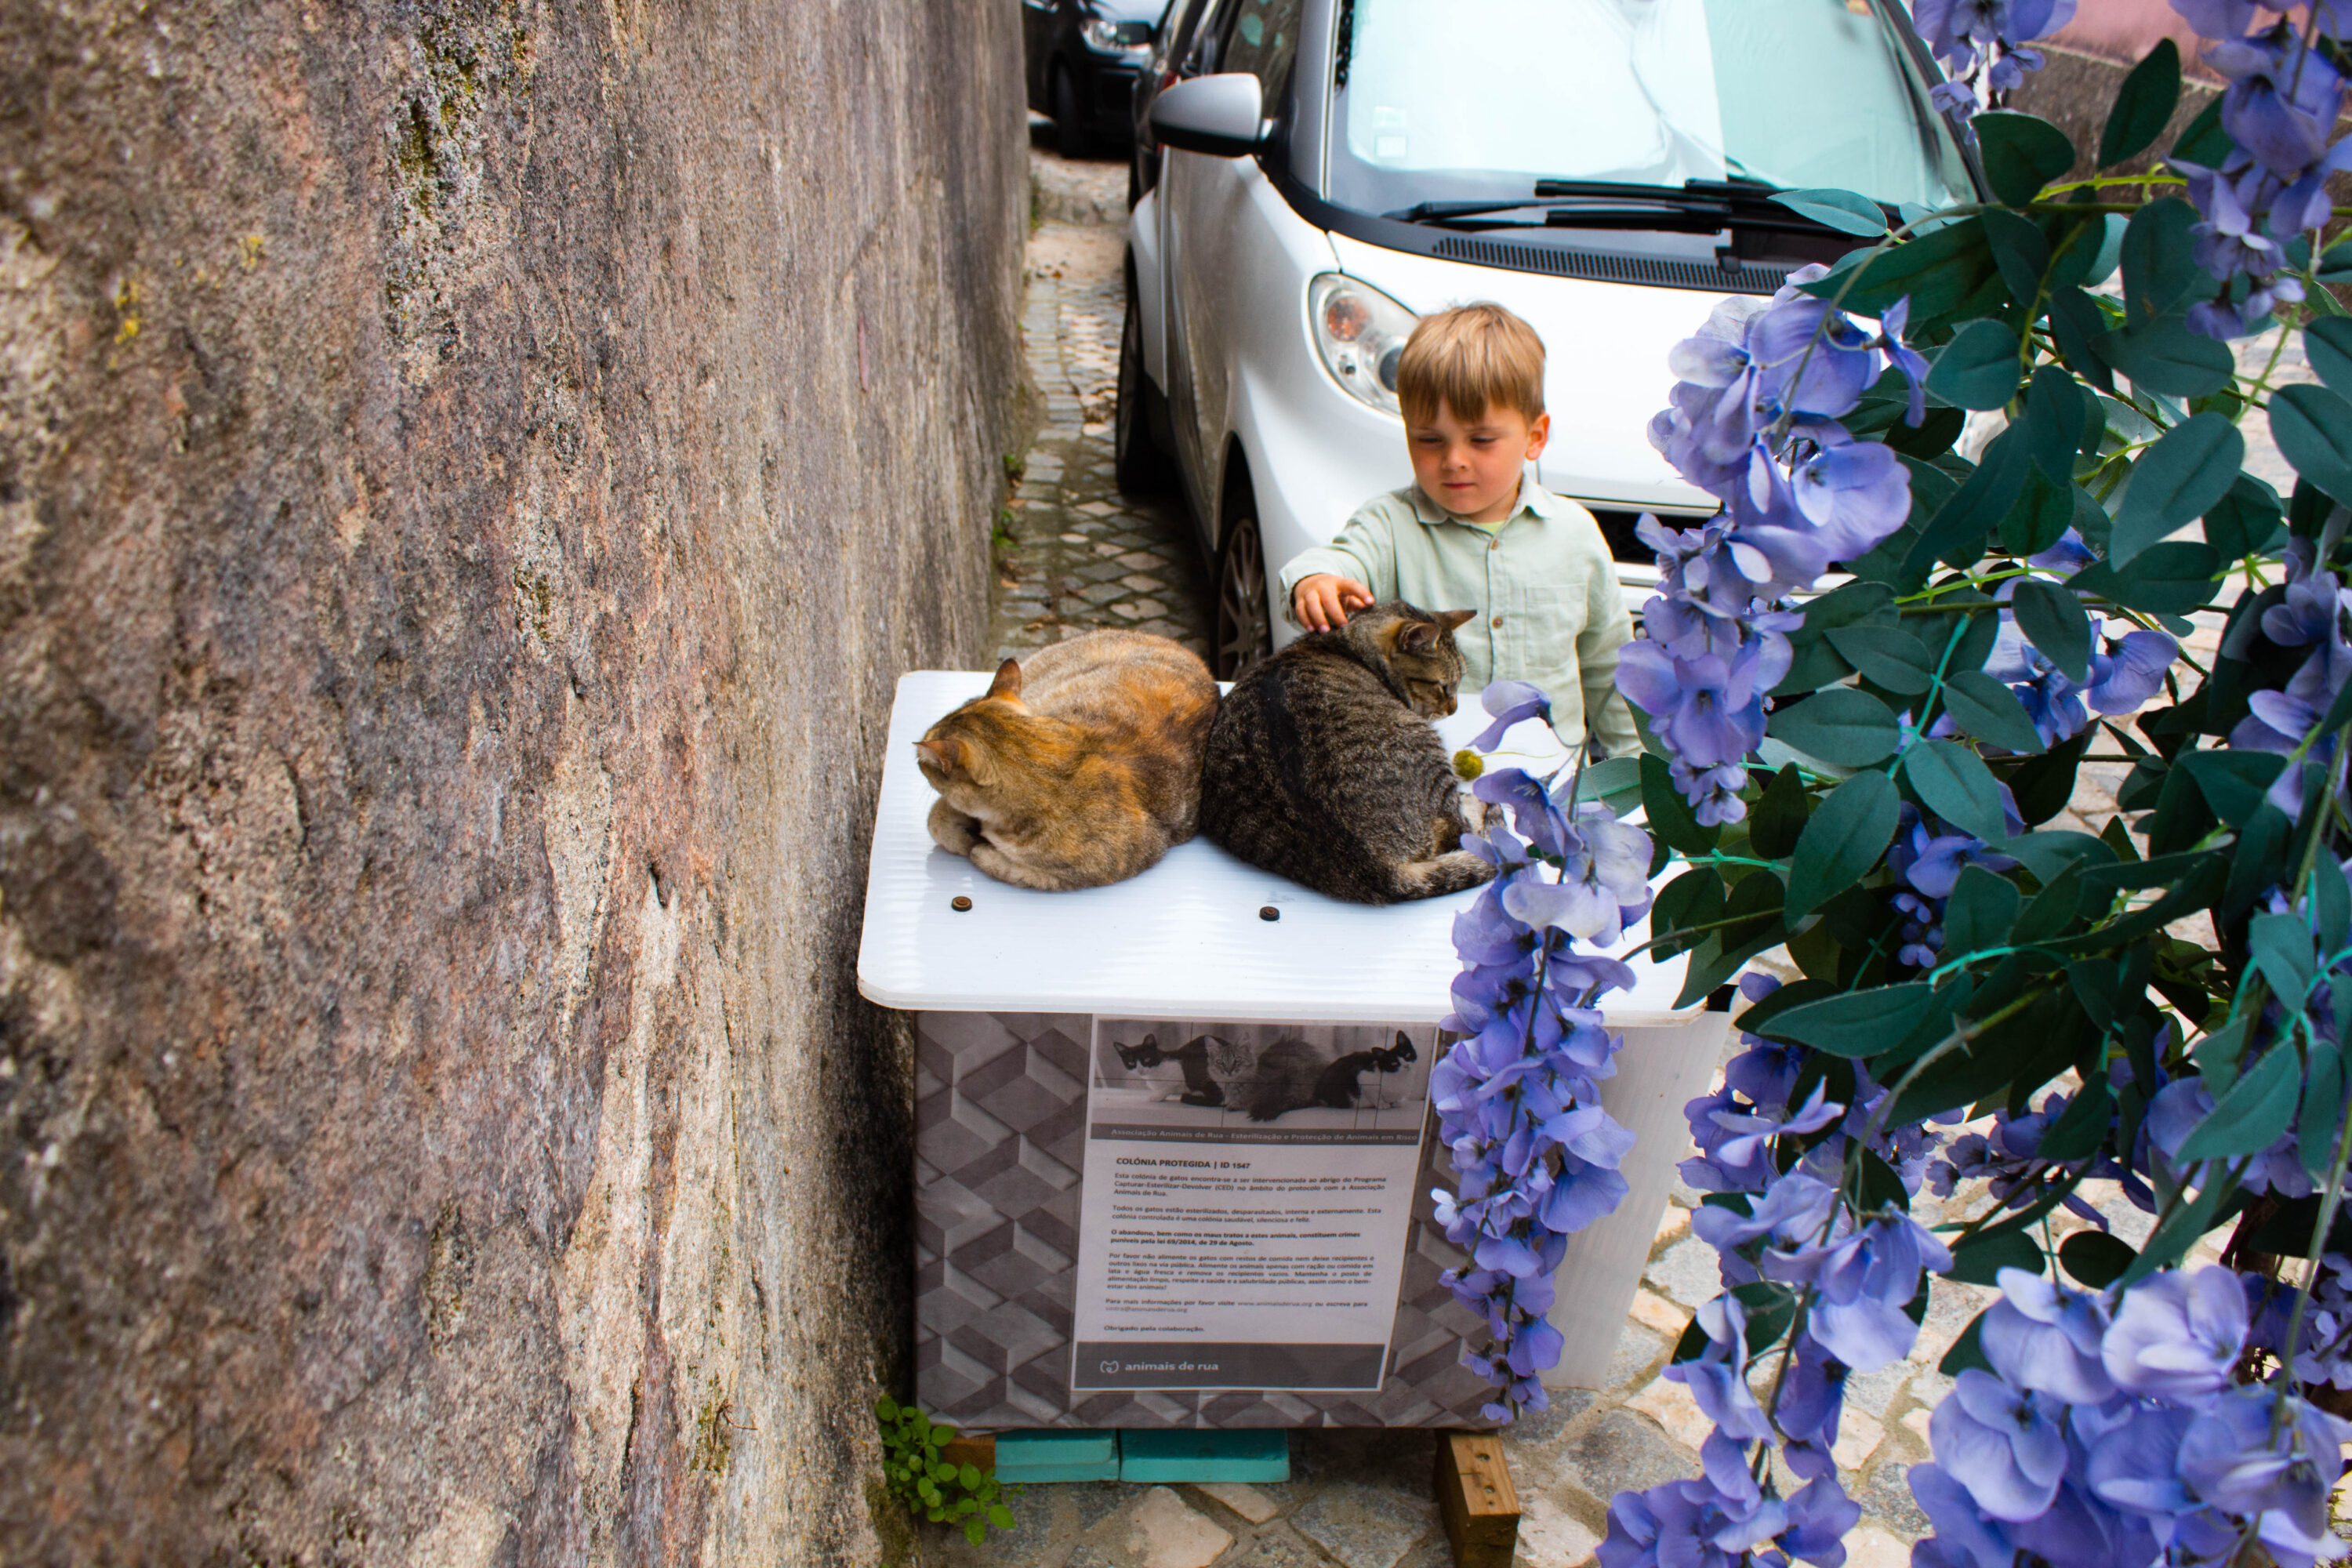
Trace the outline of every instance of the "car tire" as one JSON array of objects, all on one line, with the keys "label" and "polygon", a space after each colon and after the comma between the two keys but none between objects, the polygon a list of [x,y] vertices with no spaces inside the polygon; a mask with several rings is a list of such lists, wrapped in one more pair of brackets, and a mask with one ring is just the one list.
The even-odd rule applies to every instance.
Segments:
[{"label": "car tire", "polygon": [[1219,679],[1235,679],[1271,655],[1272,642],[1264,550],[1253,505],[1245,504],[1229,520],[1217,561],[1212,652],[1213,671]]},{"label": "car tire", "polygon": [[1085,123],[1074,79],[1066,66],[1055,64],[1052,89],[1058,151],[1063,157],[1073,160],[1089,158],[1094,151],[1094,142]]},{"label": "car tire", "polygon": [[1129,495],[1157,495],[1170,489],[1173,477],[1172,465],[1154,437],[1157,392],[1145,371],[1140,338],[1140,315],[1130,281],[1121,335],[1113,427],[1115,477],[1119,490]]}]

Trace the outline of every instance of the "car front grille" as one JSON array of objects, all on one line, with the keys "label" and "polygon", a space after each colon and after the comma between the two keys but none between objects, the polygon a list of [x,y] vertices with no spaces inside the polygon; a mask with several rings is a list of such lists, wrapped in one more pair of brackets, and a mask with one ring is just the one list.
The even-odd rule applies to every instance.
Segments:
[{"label": "car front grille", "polygon": [[1783,284],[1790,268],[1743,264],[1731,270],[1713,265],[1662,258],[1591,253],[1570,248],[1523,245],[1451,235],[1435,242],[1431,252],[1440,258],[1484,266],[1601,281],[1700,290],[1769,295]]}]

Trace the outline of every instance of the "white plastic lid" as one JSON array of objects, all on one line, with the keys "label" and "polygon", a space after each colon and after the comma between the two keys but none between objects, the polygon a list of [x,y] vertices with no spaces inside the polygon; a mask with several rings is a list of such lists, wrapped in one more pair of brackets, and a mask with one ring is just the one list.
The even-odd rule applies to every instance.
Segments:
[{"label": "white plastic lid", "polygon": [[[1218,1019],[1434,1022],[1450,1012],[1449,985],[1461,966],[1450,936],[1453,921],[1478,890],[1382,908],[1338,901],[1242,862],[1201,837],[1176,848],[1149,872],[1110,887],[1048,893],[1005,885],[931,843],[925,822],[937,795],[916,765],[912,746],[941,715],[988,688],[988,672],[914,671],[901,677],[894,702],[870,867],[858,968],[860,992],[880,1005],[912,1010],[1075,1013]],[[1639,1025],[1688,1016],[1696,1007],[1674,1008],[1686,961],[1680,956],[1656,963],[1643,954],[1629,961],[1639,979],[1633,994],[1612,993],[1601,1003],[1613,1025]],[[1487,721],[1474,700],[1437,727],[1452,747],[1466,743]],[[1557,758],[1559,744],[1539,722],[1517,725],[1504,745]],[[1646,927],[1627,933],[1620,950],[1646,940]],[[971,900],[969,912],[950,908],[957,896]]]}]

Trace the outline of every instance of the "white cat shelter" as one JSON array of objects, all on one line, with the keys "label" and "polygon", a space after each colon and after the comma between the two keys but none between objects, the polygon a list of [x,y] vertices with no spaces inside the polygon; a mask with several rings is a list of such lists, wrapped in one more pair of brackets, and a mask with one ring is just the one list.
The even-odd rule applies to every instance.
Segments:
[{"label": "white cat shelter", "polygon": [[[1099,1388],[1091,1347],[1074,1378],[1075,1337],[1120,1315],[1080,1296],[1081,1258],[1113,1224],[1184,1252],[1177,1269],[1209,1321],[1255,1288],[1223,1285],[1213,1247],[1219,1223],[1197,1196],[1217,1160],[1276,1135],[1239,1114],[1180,1107],[1177,1095],[1136,1095],[1112,1048],[1165,1019],[1164,1047],[1211,1037],[1221,1060],[1245,1050],[1229,1040],[1294,1031],[1328,1055],[1415,1035],[1423,1084],[1457,964],[1450,927],[1475,893],[1377,909],[1339,903],[1242,863],[1202,838],[1180,847],[1147,874],[1108,888],[1051,894],[1006,886],[931,844],[924,822],[935,795],[916,767],[912,745],[940,715],[987,688],[987,673],[919,671],[899,679],[881,784],[857,975],[866,997],[913,1014],[916,1039],[917,1397],[926,1410],[965,1429],[1476,1426],[1490,1388],[1459,1362],[1484,1331],[1438,1279],[1460,1258],[1432,1220],[1429,1190],[1449,1180],[1434,1131],[1370,1103],[1359,1113],[1314,1109],[1277,1121],[1292,1174],[1266,1191],[1348,1190],[1349,1160],[1414,1160],[1411,1213],[1381,1241],[1367,1225],[1358,1280],[1396,1281],[1385,1346],[1365,1374],[1361,1357],[1234,1351],[1160,1363],[1168,1372]],[[1638,1140],[1622,1169],[1632,1190],[1616,1212],[1571,1239],[1552,1317],[1568,1346],[1552,1384],[1594,1387],[1611,1359],[1688,1138],[1682,1106],[1706,1089],[1722,1054],[1728,1015],[1673,1007],[1685,961],[1633,959],[1638,987],[1606,999],[1609,1019],[1626,1037],[1602,1100]],[[1118,1206],[1099,1188],[1111,1165],[1089,1141],[1089,1088],[1096,1094],[1092,1135],[1181,1141],[1119,1166],[1164,1166],[1159,1185],[1121,1186]],[[1457,746],[1484,726],[1474,700],[1439,728]],[[1131,1118],[1155,1126],[1104,1127],[1108,1104],[1160,1100]],[[1297,1214],[1356,1212],[1320,1199],[1279,1199]],[[1280,1258],[1233,1268],[1250,1279],[1280,1279]],[[1213,1121],[1233,1142],[1213,1148],[1188,1126]],[[1549,742],[1539,725],[1521,725],[1506,745]],[[1368,1103],[1405,1079],[1365,1076]],[[1361,1221],[1316,1219],[1313,1236],[1336,1236]],[[1346,1313],[1313,1311],[1292,1320],[1341,1325]],[[1348,1147],[1301,1148],[1322,1137],[1357,1140]]]}]

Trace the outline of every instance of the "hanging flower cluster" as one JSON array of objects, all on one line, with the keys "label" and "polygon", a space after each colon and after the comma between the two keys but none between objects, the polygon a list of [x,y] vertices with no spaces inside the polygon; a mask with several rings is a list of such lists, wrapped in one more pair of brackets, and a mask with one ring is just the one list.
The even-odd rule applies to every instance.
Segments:
[{"label": "hanging flower cluster", "polygon": [[2025,72],[2042,68],[2041,53],[2021,47],[2063,27],[2074,13],[2076,0],[1917,0],[1912,16],[1918,33],[1946,69],[1948,79],[1932,89],[1931,99],[1937,108],[1962,119],[1996,105],[2000,96],[2021,85]]},{"label": "hanging flower cluster", "polygon": [[[1461,1036],[1432,1068],[1431,1093],[1456,1178],[1454,1190],[1435,1192],[1438,1222],[1469,1261],[1444,1277],[1455,1297],[1485,1318],[1490,1342],[1468,1363],[1500,1389],[1484,1414],[1495,1421],[1549,1406],[1539,1373],[1559,1363],[1562,1339],[1547,1320],[1568,1236],[1615,1209],[1629,1189],[1618,1168],[1633,1137],[1601,1108],[1597,1080],[1612,1075],[1622,1037],[1609,1034],[1595,1004],[1601,994],[1633,984],[1625,964],[1576,944],[1612,945],[1649,908],[1650,839],[1596,803],[1576,802],[1580,772],[1565,768],[1548,780],[1508,767],[1479,774],[1473,793],[1487,805],[1486,826],[1463,844],[1495,865],[1497,875],[1454,923],[1454,941],[1465,965],[1451,987],[1454,1010],[1442,1026]],[[1495,721],[1475,744],[1490,751],[1514,722],[1550,715],[1544,694],[1522,681],[1490,686],[1483,702]]]},{"label": "hanging flower cluster", "polygon": [[1936,1533],[1915,1547],[1914,1568],[2005,1568],[2029,1559],[2057,1568],[2100,1568],[2114,1563],[2226,1563],[2265,1561],[2281,1568],[2305,1568],[2346,1551],[2328,1530],[2327,1503],[2352,1426],[2316,1408],[2288,1387],[2240,1384],[2236,1376],[2251,1330],[2245,1290],[2231,1269],[2216,1267],[2146,1278],[2113,1303],[2106,1293],[2074,1290],[2017,1268],[1999,1271],[2002,1298],[1985,1316],[1981,1342],[1991,1370],[1968,1369],[1929,1420],[1935,1462],[1913,1467],[1908,1479]]},{"label": "hanging flower cluster", "polygon": [[1658,552],[1662,592],[1643,607],[1642,636],[1622,651],[1617,684],[1671,755],[1674,780],[1705,826],[1741,821],[1746,759],[1763,740],[1767,693],[1789,670],[1791,654],[1785,633],[1801,622],[1777,601],[1810,587],[1832,563],[1855,558],[1901,527],[1910,509],[1910,474],[1885,443],[1858,440],[1841,424],[1891,360],[1912,383],[1911,423],[1923,416],[1925,362],[1900,340],[1907,306],[1891,307],[1875,334],[1799,287],[1826,274],[1818,265],[1798,269],[1769,301],[1737,297],[1719,303],[1697,335],[1675,348],[1669,361],[1680,380],[1648,431],[1652,443],[1685,479],[1720,499],[1724,510],[1698,530],[1671,531],[1645,514],[1639,536]]},{"label": "hanging flower cluster", "polygon": [[2202,215],[2194,258],[2224,288],[2220,298],[2194,306],[2188,318],[2191,329],[2223,341],[2253,331],[2279,302],[2302,302],[2305,285],[2288,268],[2287,244],[2299,235],[2315,235],[2334,215],[2325,186],[2327,175],[2352,166],[2352,139],[2333,140],[2347,83],[2321,44],[2341,45],[2352,33],[2352,12],[2332,0],[2312,5],[2301,27],[2285,15],[2258,31],[2253,26],[2260,8],[2250,0],[2172,0],[2173,7],[2210,42],[2201,58],[2230,81],[2221,100],[2221,122],[2235,145],[2217,168],[2174,157],[2170,163],[2187,180],[2190,200]]}]

